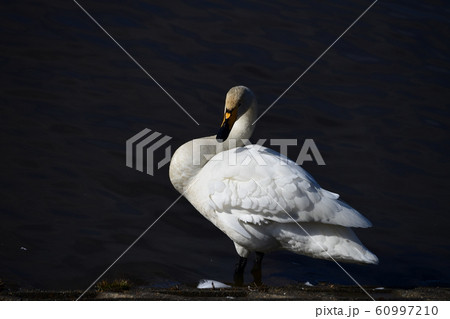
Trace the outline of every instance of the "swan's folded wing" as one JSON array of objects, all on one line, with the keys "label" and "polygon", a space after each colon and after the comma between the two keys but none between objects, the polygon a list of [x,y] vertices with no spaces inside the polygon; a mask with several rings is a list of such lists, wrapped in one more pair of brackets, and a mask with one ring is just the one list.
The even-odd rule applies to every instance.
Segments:
[{"label": "swan's folded wing", "polygon": [[208,181],[209,205],[218,213],[230,213],[244,223],[259,224],[274,222],[282,223],[303,222],[316,222],[339,225],[347,227],[371,227],[370,221],[348,205],[338,199],[339,195],[322,189],[314,179],[308,173],[295,163],[277,152],[257,145],[251,145],[235,149],[218,154],[206,164],[201,173]]}]

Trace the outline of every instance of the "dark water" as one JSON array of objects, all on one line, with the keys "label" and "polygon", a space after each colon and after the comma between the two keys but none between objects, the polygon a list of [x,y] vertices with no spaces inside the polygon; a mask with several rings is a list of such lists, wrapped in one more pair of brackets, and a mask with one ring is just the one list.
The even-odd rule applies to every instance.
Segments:
[{"label": "dark water", "polygon": [[[256,93],[263,111],[371,4],[366,1],[320,1],[283,2],[201,1],[163,3],[147,1],[79,1],[201,124],[196,126],[72,1],[50,3],[3,1],[0,12],[1,168],[0,191],[0,278],[23,287],[48,288],[85,288],[179,196],[169,182],[167,165],[152,177],[125,166],[125,141],[145,127],[173,137],[170,142],[173,150],[187,140],[216,133],[227,89],[237,84],[247,85]],[[442,285],[450,284],[449,197],[450,52],[449,45],[449,5],[444,1],[379,1],[259,122],[253,138],[313,138],[327,165],[322,167],[308,161],[304,166],[323,187],[336,192],[373,222],[374,228],[356,231],[361,240],[381,259],[378,266],[343,265],[360,283],[389,286]],[[203,277],[229,282],[237,256],[231,241],[182,199],[111,269],[107,276],[124,276],[144,285],[194,284]],[[307,281],[352,284],[349,278],[333,263],[277,251],[265,257],[264,281],[273,285]],[[290,149],[291,155],[299,154],[300,147]]]}]

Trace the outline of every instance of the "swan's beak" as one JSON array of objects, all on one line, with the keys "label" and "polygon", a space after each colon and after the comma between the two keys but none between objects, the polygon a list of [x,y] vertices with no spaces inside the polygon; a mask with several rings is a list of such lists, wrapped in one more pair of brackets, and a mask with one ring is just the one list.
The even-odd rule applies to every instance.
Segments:
[{"label": "swan's beak", "polygon": [[226,110],[222,123],[216,137],[216,140],[220,143],[224,142],[228,137],[235,122],[237,118],[237,108],[236,108],[232,110],[231,111],[227,109]]}]

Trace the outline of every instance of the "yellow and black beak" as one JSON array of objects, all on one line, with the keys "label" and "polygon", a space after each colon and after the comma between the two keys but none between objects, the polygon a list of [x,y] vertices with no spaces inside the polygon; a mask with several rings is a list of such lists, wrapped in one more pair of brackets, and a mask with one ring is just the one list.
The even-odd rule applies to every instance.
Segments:
[{"label": "yellow and black beak", "polygon": [[218,133],[217,132],[216,140],[221,143],[225,141],[228,137],[231,130],[237,118],[237,108],[236,108],[232,110],[230,110],[226,109],[223,120]]}]

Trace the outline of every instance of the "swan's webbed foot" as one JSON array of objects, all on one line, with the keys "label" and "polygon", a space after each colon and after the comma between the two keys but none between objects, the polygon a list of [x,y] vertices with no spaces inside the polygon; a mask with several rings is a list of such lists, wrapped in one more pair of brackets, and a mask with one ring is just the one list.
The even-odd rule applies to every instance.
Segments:
[{"label": "swan's webbed foot", "polygon": [[251,271],[254,280],[254,284],[258,286],[262,285],[262,262],[264,255],[264,253],[260,252],[256,252],[256,256],[253,267]]},{"label": "swan's webbed foot", "polygon": [[242,286],[244,281],[244,273],[245,267],[247,263],[247,258],[243,257],[240,257],[238,262],[235,267],[234,276],[234,284],[237,286]]}]

